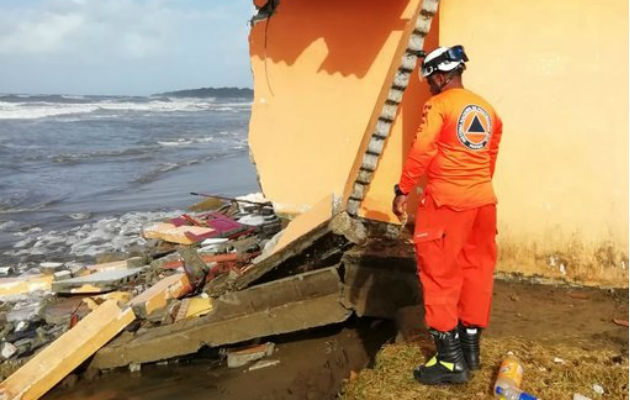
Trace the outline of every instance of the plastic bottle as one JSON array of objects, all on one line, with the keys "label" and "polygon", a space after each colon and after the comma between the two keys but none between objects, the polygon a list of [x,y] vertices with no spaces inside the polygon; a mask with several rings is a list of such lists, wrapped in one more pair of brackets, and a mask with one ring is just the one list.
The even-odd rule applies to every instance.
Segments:
[{"label": "plastic bottle", "polygon": [[497,396],[503,400],[538,400],[538,398],[521,390],[517,388],[510,388],[512,387],[505,388],[497,386],[495,390],[495,396]]},{"label": "plastic bottle", "polygon": [[507,400],[537,400],[537,398],[519,389],[523,378],[523,367],[519,360],[513,355],[509,354],[504,360],[501,365],[499,371],[493,390],[495,397]]}]

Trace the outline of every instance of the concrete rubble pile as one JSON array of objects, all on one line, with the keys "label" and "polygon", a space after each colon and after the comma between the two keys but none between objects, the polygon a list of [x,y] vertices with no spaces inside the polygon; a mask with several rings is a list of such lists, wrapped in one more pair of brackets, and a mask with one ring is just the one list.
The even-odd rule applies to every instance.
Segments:
[{"label": "concrete rubble pile", "polygon": [[[419,303],[414,265],[408,255],[383,255],[375,243],[362,247],[367,238],[365,226],[339,209],[339,200],[332,195],[324,198],[310,210],[289,221],[278,217],[270,203],[249,201],[203,202],[190,209],[195,210],[170,220],[158,222],[144,228],[143,236],[149,240],[143,254],[120,261],[90,265],[74,263],[42,263],[38,272],[31,271],[16,277],[0,278],[0,377],[0,399],[39,398],[70,373],[93,373],[123,366],[137,371],[143,363],[159,362],[194,353],[204,347],[222,348],[231,345],[241,345],[251,340],[345,321],[351,314],[392,317],[398,308]],[[230,365],[237,356],[249,358],[248,352],[222,352]],[[392,275],[392,268],[400,269],[404,273]]]}]

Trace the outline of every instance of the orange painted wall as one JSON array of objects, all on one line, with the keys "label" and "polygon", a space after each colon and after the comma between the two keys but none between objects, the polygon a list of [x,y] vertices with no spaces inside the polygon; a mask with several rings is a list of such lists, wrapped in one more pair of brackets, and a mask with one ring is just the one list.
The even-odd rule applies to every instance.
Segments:
[{"label": "orange painted wall", "polygon": [[373,114],[387,75],[391,68],[397,50],[405,29],[410,29],[410,20],[418,6],[419,0],[366,1],[362,0],[288,0],[280,2],[275,14],[270,19],[256,23],[249,36],[255,95],[250,123],[249,142],[253,160],[257,168],[262,189],[266,196],[276,202],[280,212],[299,212],[308,209],[314,202],[331,193],[341,195]]}]

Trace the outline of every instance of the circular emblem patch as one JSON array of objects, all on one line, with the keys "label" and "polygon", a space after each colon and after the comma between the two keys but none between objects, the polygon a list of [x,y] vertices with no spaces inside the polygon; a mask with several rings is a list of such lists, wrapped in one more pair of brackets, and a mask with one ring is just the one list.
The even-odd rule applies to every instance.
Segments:
[{"label": "circular emblem patch", "polygon": [[488,113],[482,108],[476,105],[468,105],[463,110],[459,118],[457,126],[457,136],[461,143],[468,148],[474,150],[480,150],[487,146],[491,132],[491,119]]}]

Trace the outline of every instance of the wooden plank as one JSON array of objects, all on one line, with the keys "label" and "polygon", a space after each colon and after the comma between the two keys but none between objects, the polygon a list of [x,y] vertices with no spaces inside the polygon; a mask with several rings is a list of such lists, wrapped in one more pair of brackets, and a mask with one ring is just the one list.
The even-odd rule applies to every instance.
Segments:
[{"label": "wooden plank", "polygon": [[0,279],[0,298],[4,296],[10,296],[29,293],[39,290],[50,290],[54,279],[53,275],[38,274],[25,277],[4,278]]},{"label": "wooden plank", "polygon": [[98,352],[92,362],[91,367],[104,369],[122,366],[132,363],[151,362],[197,352],[203,345],[216,346],[241,342],[255,338],[292,332],[344,321],[353,313],[341,305],[341,281],[336,267],[332,267],[310,272],[252,287],[239,292],[232,292],[213,300],[213,309],[210,314],[203,317],[185,320],[171,325],[153,328],[133,338],[119,338]]},{"label": "wooden plank", "polygon": [[144,229],[142,235],[146,238],[159,239],[174,243],[189,245],[197,242],[191,239],[186,233],[189,233],[196,237],[205,238],[214,232],[214,229],[205,227],[189,226],[181,226],[177,227],[170,223],[158,223]]},{"label": "wooden plank", "polygon": [[169,299],[179,298],[190,292],[192,288],[185,273],[176,273],[164,278],[151,287],[129,301],[129,305],[131,306],[138,317],[145,318],[157,310],[166,307],[167,303]]},{"label": "wooden plank", "polygon": [[104,345],[136,318],[130,308],[121,310],[117,305],[115,300],[108,300],[84,318],[75,326],[37,354],[24,365],[0,384],[0,400],[23,400],[38,399],[95,352]]},{"label": "wooden plank", "polygon": [[183,299],[181,303],[175,319],[176,322],[186,319],[204,316],[212,311],[213,307],[211,298],[207,296],[200,296],[202,295],[184,299]]},{"label": "wooden plank", "polygon": [[124,306],[130,301],[131,297],[131,293],[122,291],[116,291],[108,293],[86,297],[84,297],[82,301],[87,305],[90,310],[94,310],[101,304],[107,300],[115,300],[120,307]]}]

